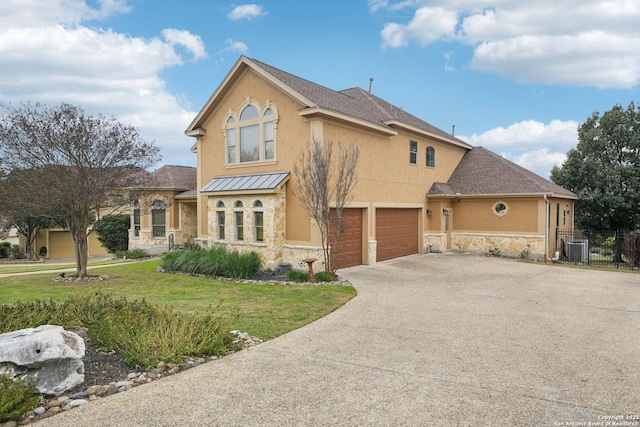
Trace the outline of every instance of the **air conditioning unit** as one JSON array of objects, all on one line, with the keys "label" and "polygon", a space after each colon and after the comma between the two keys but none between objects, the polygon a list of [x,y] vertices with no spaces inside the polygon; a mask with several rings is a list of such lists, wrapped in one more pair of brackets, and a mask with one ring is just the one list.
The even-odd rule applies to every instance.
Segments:
[{"label": "air conditioning unit", "polygon": [[589,259],[589,241],[586,239],[577,239],[568,243],[568,258],[570,262],[577,263],[588,263]]}]

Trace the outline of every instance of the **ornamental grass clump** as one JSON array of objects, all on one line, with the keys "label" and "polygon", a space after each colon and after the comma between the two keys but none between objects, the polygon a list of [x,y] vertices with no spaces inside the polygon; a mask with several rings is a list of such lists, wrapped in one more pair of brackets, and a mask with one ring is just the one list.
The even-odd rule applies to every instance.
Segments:
[{"label": "ornamental grass clump", "polygon": [[116,298],[100,293],[88,296],[72,297],[63,302],[51,300],[26,303],[19,302],[9,305],[0,305],[0,333],[47,324],[57,324],[65,327],[74,326],[87,327],[89,336],[99,349],[105,351],[115,351],[128,365],[151,367],[162,361],[167,362],[180,363],[182,356],[223,355],[237,348],[228,333],[230,329],[225,321],[210,308],[204,313],[186,313],[176,312],[170,307],[160,308],[141,300],[128,301],[124,297]]},{"label": "ornamental grass clump", "polygon": [[254,277],[261,265],[261,261],[259,255],[255,252],[243,252],[229,251],[223,246],[215,246],[207,250],[185,249],[179,250],[165,254],[162,259],[162,267],[169,271],[210,276],[222,276],[235,278],[246,279]]},{"label": "ornamental grass clump", "polygon": [[0,423],[4,423],[10,421],[16,421],[22,418],[25,413],[37,407],[41,401],[41,396],[35,394],[35,385],[27,383],[19,379],[13,380],[4,375],[0,374]]}]

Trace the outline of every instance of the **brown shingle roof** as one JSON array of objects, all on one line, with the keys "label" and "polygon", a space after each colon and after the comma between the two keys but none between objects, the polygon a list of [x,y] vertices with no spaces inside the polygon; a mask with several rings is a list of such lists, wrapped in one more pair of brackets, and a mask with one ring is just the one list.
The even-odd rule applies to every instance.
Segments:
[{"label": "brown shingle roof", "polygon": [[314,104],[315,105],[307,105],[308,108],[319,107],[330,110],[382,126],[392,127],[386,122],[395,121],[405,123],[419,129],[466,146],[470,147],[467,143],[410,114],[388,102],[360,88],[353,88],[340,91],[335,91],[291,74],[254,59],[248,59],[253,63],[284,84]]},{"label": "brown shingle roof", "polygon": [[512,162],[482,147],[476,147],[467,151],[446,184],[440,183],[434,183],[427,195],[449,195],[453,194],[470,195],[503,194],[550,194],[563,197],[578,198],[575,194],[552,182],[543,178]]},{"label": "brown shingle roof", "polygon": [[162,188],[186,191],[194,189],[197,187],[197,169],[194,167],[171,165],[165,165],[150,173],[151,185]]}]

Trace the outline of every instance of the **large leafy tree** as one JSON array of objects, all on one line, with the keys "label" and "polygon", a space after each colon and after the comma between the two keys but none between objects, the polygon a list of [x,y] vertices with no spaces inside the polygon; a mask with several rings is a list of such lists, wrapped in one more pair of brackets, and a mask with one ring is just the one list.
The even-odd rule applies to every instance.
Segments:
[{"label": "large leafy tree", "polygon": [[618,104],[603,114],[595,112],[578,128],[579,143],[576,148],[569,151],[567,159],[560,168],[554,167],[551,173],[551,179],[579,196],[576,206],[576,220],[578,228],[596,230],[611,230],[626,231],[636,229],[640,223],[640,110],[632,101],[626,109]]},{"label": "large leafy tree", "polygon": [[[9,104],[2,104],[0,114],[0,167],[4,176],[24,176],[21,185],[25,194],[44,196],[31,198],[33,205],[60,218],[73,237],[76,256],[77,277],[86,278],[88,251],[87,241],[96,217],[106,210],[119,208],[125,204],[125,192],[119,192],[121,188],[134,186],[146,168],[159,161],[159,150],[154,143],[144,141],[135,128],[122,124],[114,118],[107,118],[101,115],[89,115],[81,108],[64,103],[59,106],[53,107],[36,104],[23,104],[17,107]],[[17,171],[29,171],[18,175]]]}]

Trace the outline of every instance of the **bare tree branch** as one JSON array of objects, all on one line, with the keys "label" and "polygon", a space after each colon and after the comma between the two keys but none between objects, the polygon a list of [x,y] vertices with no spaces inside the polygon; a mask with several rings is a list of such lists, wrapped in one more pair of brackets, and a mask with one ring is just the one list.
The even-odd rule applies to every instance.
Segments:
[{"label": "bare tree branch", "polygon": [[[302,153],[294,165],[293,172],[296,178],[292,191],[308,214],[318,225],[320,230],[325,268],[327,272],[334,273],[338,267],[336,262],[339,251],[340,236],[343,232],[342,213],[345,206],[350,200],[351,194],[357,182],[357,166],[359,158],[359,150],[354,144],[347,148],[338,143],[338,157],[334,160],[333,141],[322,142],[314,137],[307,152]],[[333,219],[331,209],[332,200],[335,205]],[[333,230],[333,242],[329,241]]]},{"label": "bare tree branch", "polygon": [[62,218],[72,235],[76,252],[77,274],[81,278],[86,276],[87,253],[87,235],[91,230],[92,216],[99,215],[100,210],[118,204],[115,190],[124,187],[133,187],[145,169],[159,160],[159,150],[154,143],[144,141],[133,127],[122,124],[114,118],[87,115],[81,108],[68,104],[52,107],[35,104],[23,104],[19,107],[1,103],[0,128],[0,167],[6,176],[20,170],[29,172],[27,186],[29,194],[40,196],[30,198],[32,202]]}]

